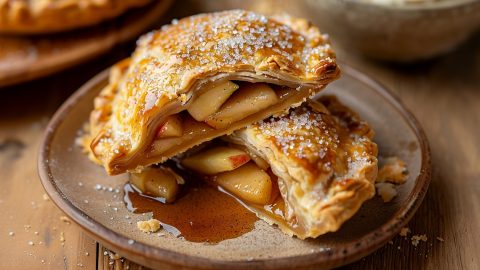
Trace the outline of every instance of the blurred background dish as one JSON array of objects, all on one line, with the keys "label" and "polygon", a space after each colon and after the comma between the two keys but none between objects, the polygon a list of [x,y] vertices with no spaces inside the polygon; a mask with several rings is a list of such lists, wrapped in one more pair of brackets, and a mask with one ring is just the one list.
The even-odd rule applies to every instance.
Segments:
[{"label": "blurred background dish", "polygon": [[21,34],[32,34],[51,33],[64,31],[97,24],[101,22],[120,15],[130,8],[145,6],[152,0],[84,0],[80,1],[64,0],[18,0],[16,1],[0,1],[0,33]]},{"label": "blurred background dish", "polygon": [[0,35],[0,87],[30,80],[59,71],[86,61],[107,51],[118,44],[135,38],[159,21],[162,16],[171,4],[172,0],[152,1],[152,3],[142,8],[133,9],[119,17],[96,26],[54,34],[29,36],[21,35]]},{"label": "blurred background dish", "polygon": [[194,0],[210,11],[235,8],[243,8],[268,14],[287,12],[292,15],[306,18],[318,26],[322,32],[329,33],[336,48],[344,50],[354,51],[372,58],[400,62],[409,62],[428,59],[449,52],[454,49],[480,27],[480,1],[476,0],[330,0],[274,1],[270,0],[264,1],[237,1],[233,0],[221,1],[208,1]]},{"label": "blurred background dish", "polygon": [[449,0],[427,1],[407,1],[403,4],[393,0],[372,1],[366,0],[327,0],[321,1],[308,0],[304,2],[306,7],[305,12],[324,28],[321,29],[331,34],[334,40],[344,47],[377,59],[406,62],[431,58],[448,52],[467,39],[480,26],[480,1],[474,0]]}]

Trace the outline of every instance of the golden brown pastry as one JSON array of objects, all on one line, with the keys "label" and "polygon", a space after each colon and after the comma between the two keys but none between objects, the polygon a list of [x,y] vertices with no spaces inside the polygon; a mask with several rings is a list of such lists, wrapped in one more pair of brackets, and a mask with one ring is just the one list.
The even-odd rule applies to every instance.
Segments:
[{"label": "golden brown pastry", "polygon": [[229,133],[298,105],[322,89],[339,75],[335,57],[326,37],[316,28],[302,20],[286,17],[273,19],[252,12],[234,10],[216,13],[202,14],[182,19],[142,37],[133,56],[112,68],[109,84],[95,100],[95,107],[90,119],[91,141],[91,150],[97,161],[103,165],[109,174],[117,174],[162,162],[194,146]]},{"label": "golden brown pastry", "polygon": [[25,34],[32,34],[58,32],[72,29],[96,24],[119,15],[131,8],[146,5],[151,0],[0,0],[0,33]]},{"label": "golden brown pastry", "polygon": [[[336,231],[343,223],[357,212],[363,202],[375,195],[374,183],[377,173],[377,145],[372,142],[373,132],[370,128],[356,113],[339,103],[334,96],[321,97],[320,102],[309,101],[309,106],[305,105],[291,110],[289,114],[281,117],[274,117],[235,132],[227,139],[246,148],[246,150],[267,163],[273,173],[278,179],[278,186],[281,196],[278,200],[266,205],[254,203],[248,198],[244,201],[246,206],[267,222],[276,224],[287,234],[297,236],[302,239]],[[268,168],[255,161],[259,167]]]}]

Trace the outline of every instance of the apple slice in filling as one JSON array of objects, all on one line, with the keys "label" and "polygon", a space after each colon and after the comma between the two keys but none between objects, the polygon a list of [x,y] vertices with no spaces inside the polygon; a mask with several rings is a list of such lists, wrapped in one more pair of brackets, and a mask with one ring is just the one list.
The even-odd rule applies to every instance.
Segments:
[{"label": "apple slice in filling", "polygon": [[259,168],[255,163],[250,162],[234,170],[218,174],[213,179],[218,185],[242,200],[256,204],[263,205],[269,203],[272,193],[272,181],[268,173]]},{"label": "apple slice in filling", "polygon": [[185,167],[201,174],[208,175],[212,175],[223,172],[233,170],[247,163],[250,159],[249,155],[243,151],[239,149],[230,147],[219,146],[193,155],[186,158],[181,161],[181,164]]},{"label": "apple slice in filling", "polygon": [[252,84],[245,84],[232,95],[221,107],[217,112],[207,117],[205,122],[209,125],[217,129],[225,128],[235,122],[245,118],[251,115],[277,103],[279,100],[275,92],[268,84],[262,83],[256,83]]},{"label": "apple slice in filling", "polygon": [[[254,161],[257,166],[261,169],[266,171],[267,170],[270,168],[270,165],[261,157],[257,154],[249,150],[246,146],[238,144],[234,144],[236,143],[233,141],[229,141],[232,143],[228,144],[232,146],[231,147],[237,148],[247,153],[251,159],[253,161]],[[228,137],[223,137],[222,139],[228,142]]]},{"label": "apple slice in filling", "polygon": [[143,193],[147,195],[163,199],[167,202],[170,203],[174,201],[180,189],[179,184],[183,184],[184,180],[170,168],[162,167],[156,168],[150,167],[145,169],[139,173],[130,173],[130,183]]},{"label": "apple slice in filling", "polygon": [[156,138],[160,138],[179,137],[183,135],[182,118],[178,115],[172,115],[167,117],[167,119],[159,128],[156,135]]},{"label": "apple slice in filling", "polygon": [[208,90],[204,93],[195,99],[190,105],[187,110],[194,119],[198,121],[203,121],[209,116],[215,113],[224,103],[239,87],[238,85],[230,81],[227,81]]}]

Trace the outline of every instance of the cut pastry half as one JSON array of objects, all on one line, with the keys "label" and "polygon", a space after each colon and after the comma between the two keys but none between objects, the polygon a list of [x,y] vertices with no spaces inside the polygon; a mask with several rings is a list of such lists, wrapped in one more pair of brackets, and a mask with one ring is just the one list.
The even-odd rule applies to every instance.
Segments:
[{"label": "cut pastry half", "polygon": [[152,0],[53,0],[0,0],[0,33],[17,34],[39,34],[59,32],[81,27],[97,24],[103,21],[120,15],[129,9],[146,5]]},{"label": "cut pastry half", "polygon": [[245,205],[263,219],[270,223],[276,224],[286,233],[303,239],[309,237],[314,238],[325,233],[337,231],[343,223],[355,214],[364,201],[374,196],[375,192],[374,184],[377,173],[377,147],[373,140],[373,130],[355,113],[330,96],[324,96],[318,101],[309,101],[307,105],[293,109],[286,116],[269,119],[236,132],[228,137],[230,141],[243,147],[267,164],[276,178],[281,196],[269,205],[258,205],[245,201]]},{"label": "cut pastry half", "polygon": [[270,18],[251,12],[235,10],[223,12],[197,15],[180,20],[142,37],[131,59],[124,60],[112,68],[109,83],[95,100],[95,107],[90,117],[91,151],[96,161],[103,165],[109,175],[138,170],[150,165],[160,163],[197,145],[227,134],[274,115],[281,114],[293,106],[297,106],[322,89],[339,75],[334,53],[331,49],[326,36],[305,21],[288,17]]}]

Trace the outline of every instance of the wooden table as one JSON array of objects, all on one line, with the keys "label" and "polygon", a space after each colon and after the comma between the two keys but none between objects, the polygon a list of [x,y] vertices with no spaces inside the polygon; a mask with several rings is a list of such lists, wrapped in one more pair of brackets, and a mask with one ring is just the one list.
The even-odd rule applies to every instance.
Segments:
[{"label": "wooden table", "polygon": [[[480,33],[454,52],[441,58],[427,62],[413,65],[396,65],[379,63],[356,56],[339,49],[339,57],[380,81],[398,95],[417,117],[426,131],[432,149],[433,177],[430,189],[423,204],[408,226],[412,232],[408,238],[397,236],[392,242],[371,255],[344,268],[349,269],[480,269]],[[85,235],[77,225],[70,223],[45,195],[37,176],[36,165],[37,152],[43,131],[50,117],[62,102],[85,81],[114,62],[128,55],[135,44],[131,43],[117,48],[110,53],[96,60],[47,78],[0,90],[0,180],[2,184],[0,191],[0,204],[2,216],[0,220],[0,269],[120,269],[124,266],[129,265],[128,261],[112,260],[94,240]],[[413,246],[410,238],[412,234],[427,234],[428,240]],[[182,17],[183,13],[176,12],[171,16]],[[130,263],[130,269],[141,268]]]}]

